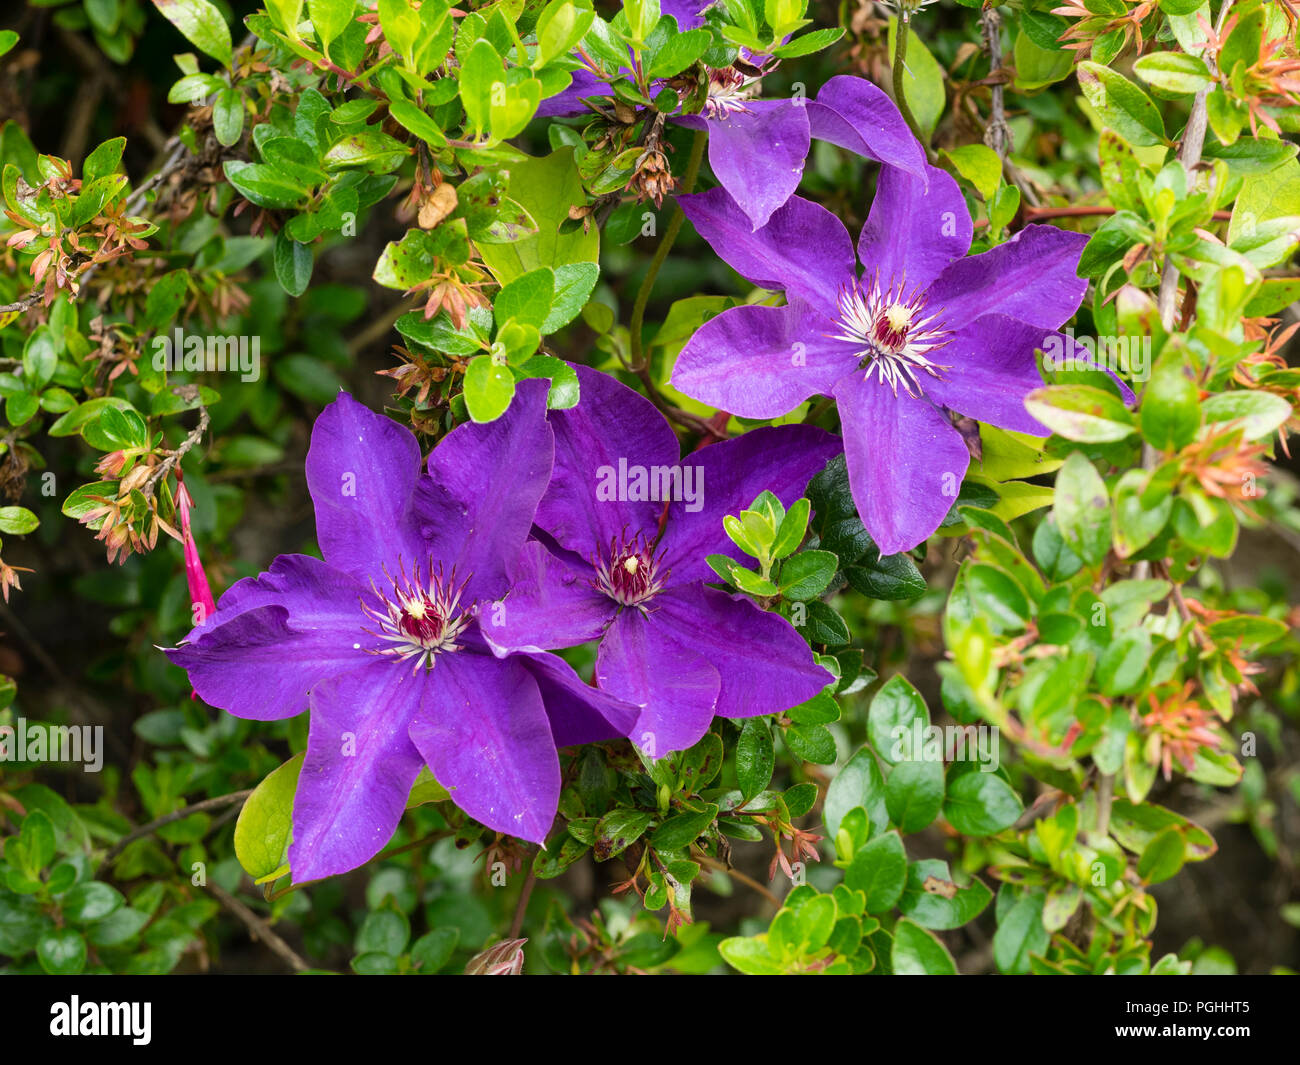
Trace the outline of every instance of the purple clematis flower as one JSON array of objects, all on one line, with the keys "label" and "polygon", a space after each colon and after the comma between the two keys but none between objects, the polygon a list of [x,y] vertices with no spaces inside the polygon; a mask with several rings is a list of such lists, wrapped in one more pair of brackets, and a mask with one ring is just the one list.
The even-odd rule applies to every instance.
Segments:
[{"label": "purple clematis flower", "polygon": [[840,414],[852,491],[862,520],[884,555],[909,549],[927,539],[949,511],[969,463],[968,449],[949,417],[949,410],[1013,431],[1045,436],[1049,431],[1025,410],[1024,397],[1042,384],[1034,353],[1053,339],[1087,363],[1084,348],[1055,331],[1076,313],[1087,285],[1075,272],[1086,237],[1049,226],[1029,225],[1004,244],[969,258],[972,222],[957,183],[943,171],[928,167],[928,183],[896,168],[882,167],[874,203],[855,250],[842,221],[820,206],[795,196],[759,231],[751,232],[748,218],[723,189],[679,197],[687,216],[719,255],[756,286],[785,290],[787,306],[742,306],[727,310],[698,330],[678,358],[671,382],[686,395],[746,418],[770,418],[786,413],[816,393],[835,397]]},{"label": "purple clematis flower", "polygon": [[715,714],[735,718],[775,713],[809,700],[834,678],[816,662],[806,642],[783,617],[705,585],[718,579],[704,559],[711,553],[737,554],[723,527],[723,516],[744,509],[765,489],[787,505],[800,496],[810,479],[841,449],[838,439],[811,426],[761,428],[702,449],[683,462],[677,437],[651,402],[607,375],[578,366],[582,402],[574,408],[549,414],[555,437],[555,474],[535,518],[550,547],[535,541],[525,550],[510,593],[493,607],[482,632],[501,651],[566,647],[600,638],[596,672],[601,689],[642,708],[629,737],[654,758],[693,745],[706,733]]},{"label": "purple clematis flower", "polygon": [[169,654],[205,701],[246,719],[277,720],[311,709],[308,746],[295,797],[290,863],[297,882],[341,873],[368,861],[393,836],[420,768],[426,764],[462,810],[496,831],[541,842],[552,824],[561,787],[557,747],[627,735],[637,710],[587,685],[557,656],[538,653],[495,655],[480,635],[479,607],[507,592],[508,570],[519,556],[552,470],[553,441],[545,415],[547,382],[524,381],[507,414],[489,425],[462,425],[437,444],[421,473],[419,446],[410,431],[342,394],[317,418],[306,466],[324,561],[305,555],[280,555],[265,574],[238,582],[224,594],[215,614]]},{"label": "purple clematis flower", "polygon": [[[926,181],[925,153],[889,96],[868,80],[846,75],[830,78],[812,100],[799,95],[785,99],[756,99],[766,63],[758,59],[709,72],[708,96],[701,114],[678,114],[671,120],[680,125],[709,132],[708,158],[715,176],[749,218],[751,230],[759,229],[799,187],[812,138],[824,140],[868,158],[900,168]],[[585,112],[584,100],[611,96],[610,85],[586,68],[574,70],[572,83],[564,91],[544,101],[536,114],[545,117]]]}]

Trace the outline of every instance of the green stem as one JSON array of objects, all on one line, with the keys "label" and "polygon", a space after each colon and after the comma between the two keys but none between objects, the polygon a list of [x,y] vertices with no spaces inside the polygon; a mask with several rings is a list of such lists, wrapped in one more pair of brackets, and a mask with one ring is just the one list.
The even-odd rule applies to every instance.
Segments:
[{"label": "green stem", "polygon": [[905,67],[908,39],[910,35],[910,17],[901,12],[897,23],[895,47],[892,62],[892,80],[895,103],[908,126],[923,144],[925,139],[907,101],[904,87]]},{"label": "green stem", "polygon": [[[630,325],[631,370],[638,373],[645,367],[642,343],[642,334],[645,311],[658,274],[679,233],[685,217],[679,205],[675,204],[672,217],[646,272],[635,299]],[[680,191],[688,194],[693,188],[699,172],[707,139],[706,131],[700,130],[694,134],[689,160]]]}]

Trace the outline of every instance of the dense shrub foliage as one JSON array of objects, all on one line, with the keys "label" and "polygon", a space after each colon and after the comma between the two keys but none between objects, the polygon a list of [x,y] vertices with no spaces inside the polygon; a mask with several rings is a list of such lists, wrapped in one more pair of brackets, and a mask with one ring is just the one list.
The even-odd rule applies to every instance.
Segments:
[{"label": "dense shrub foliage", "polygon": [[373,973],[1193,973],[1283,970],[1296,963],[1297,606],[1300,499],[1288,442],[1300,381],[1288,360],[1300,302],[1300,55],[1291,0],[852,0],[601,0],[34,0],[7,8],[0,34],[0,536],[0,971],[61,974],[279,970]]}]

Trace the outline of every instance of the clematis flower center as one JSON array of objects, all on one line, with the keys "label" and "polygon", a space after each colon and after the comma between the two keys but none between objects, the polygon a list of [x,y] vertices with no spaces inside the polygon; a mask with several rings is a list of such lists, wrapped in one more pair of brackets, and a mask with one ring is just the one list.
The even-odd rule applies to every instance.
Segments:
[{"label": "clematis flower center", "polygon": [[937,378],[950,367],[933,362],[929,354],[948,343],[951,334],[936,323],[937,315],[925,313],[925,293],[919,287],[907,292],[905,279],[882,288],[878,275],[868,283],[860,282],[841,290],[838,301],[842,332],[833,337],[858,346],[857,356],[868,380],[874,375],[897,395],[900,384],[909,395],[919,396],[922,392],[922,381],[926,375]]},{"label": "clematis flower center", "polygon": [[748,76],[733,67],[710,70],[707,97],[703,110],[706,117],[717,119],[726,117],[732,114],[747,111],[746,102],[754,97],[758,90],[759,79]]},{"label": "clematis flower center", "polygon": [[441,568],[430,567],[426,576],[418,564],[409,578],[403,567],[395,577],[384,571],[392,590],[386,594],[372,582],[371,587],[380,604],[379,608],[363,603],[363,613],[378,625],[378,630],[365,630],[392,645],[372,652],[413,663],[413,674],[422,665],[431,670],[439,653],[453,653],[461,648],[456,641],[471,620],[471,613],[461,608],[460,601],[465,583],[456,584],[454,571],[448,578]]},{"label": "clematis flower center", "polygon": [[668,572],[662,569],[651,545],[638,535],[631,538],[614,539],[606,556],[593,559],[596,572],[594,584],[597,589],[622,605],[640,606],[660,591]]}]

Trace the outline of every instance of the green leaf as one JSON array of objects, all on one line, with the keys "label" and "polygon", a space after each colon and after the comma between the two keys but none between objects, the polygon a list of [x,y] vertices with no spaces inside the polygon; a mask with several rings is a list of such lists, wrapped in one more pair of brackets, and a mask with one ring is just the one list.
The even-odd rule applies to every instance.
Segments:
[{"label": "green leaf", "polygon": [[994,773],[978,771],[963,772],[949,782],[943,808],[943,817],[963,836],[976,837],[994,835],[1011,826],[1024,810],[1019,797],[1006,781]]},{"label": "green leaf", "polygon": [[895,927],[891,955],[891,968],[896,975],[957,975],[957,965],[948,950],[933,934],[905,917],[900,919]]},{"label": "green leaf", "polygon": [[[1276,218],[1300,215],[1300,162],[1290,159],[1264,173],[1247,174],[1243,181],[1241,191],[1234,205],[1228,229],[1228,240],[1231,245],[1242,237],[1249,236],[1265,223]],[[1287,142],[1259,142],[1271,144]]]},{"label": "green leaf", "polygon": [[1263,392],[1239,391],[1219,394],[1209,397],[1204,401],[1201,408],[1206,422],[1210,424],[1229,423],[1241,423],[1244,428],[1244,439],[1257,440],[1268,436],[1283,425],[1290,417],[1293,411],[1291,405],[1280,396]]},{"label": "green leaf", "polygon": [[509,165],[508,196],[519,203],[538,225],[538,234],[507,244],[478,244],[479,255],[502,284],[540,266],[549,266],[557,270],[566,265],[581,262],[597,262],[599,247],[599,233],[595,226],[588,233],[579,228],[563,233],[558,230],[568,219],[569,207],[587,202],[581,180],[573,161],[573,149],[565,148],[541,158],[527,158]]},{"label": "green leaf", "polygon": [[871,914],[888,912],[897,903],[903,892],[907,875],[907,859],[904,846],[898,832],[890,831],[873,839],[857,851],[844,875],[844,882],[850,889],[862,891],[867,896],[866,912]]},{"label": "green leaf", "polygon": [[356,936],[354,947],[358,954],[377,953],[395,956],[403,953],[409,941],[410,925],[404,914],[391,909],[371,911],[366,916]]},{"label": "green leaf", "polygon": [[577,262],[557,266],[554,271],[554,289],[551,299],[551,309],[539,328],[545,336],[555,332],[575,319],[589,300],[599,277],[599,266],[593,262]]},{"label": "green leaf", "polygon": [[[220,11],[210,0],[154,0],[155,8],[173,24],[190,43],[228,68],[232,67],[232,56],[233,50],[230,29]],[[345,0],[350,9],[352,0]]]},{"label": "green leaf", "polygon": [[1142,685],[1148,663],[1153,655],[1151,634],[1141,628],[1120,633],[1107,645],[1098,660],[1095,679],[1101,694],[1113,697],[1137,692]]},{"label": "green leaf", "polygon": [[93,181],[115,174],[119,168],[126,141],[125,137],[117,137],[99,144],[86,158],[82,165],[83,187]]},{"label": "green leaf", "polygon": [[898,905],[903,915],[927,929],[949,930],[963,926],[983,912],[993,897],[992,892],[980,880],[972,878],[967,886],[959,887],[952,881],[947,862],[933,859],[913,862],[909,868],[906,886]]},{"label": "green leaf", "polygon": [[235,854],[242,868],[258,883],[273,879],[287,872],[287,851],[291,837],[293,804],[299,775],[305,756],[305,751],[295,756],[268,775],[257,787],[244,803],[235,826],[234,839]]},{"label": "green leaf", "polygon": [[[594,11],[576,6],[568,0],[551,0],[538,18],[535,29],[538,45],[538,53],[533,65],[535,70],[543,67],[554,60],[568,54],[584,37],[595,18]],[[651,71],[651,77],[661,76]]]},{"label": "green leaf", "polygon": [[1042,915],[1045,899],[1043,894],[1024,895],[1000,918],[993,942],[995,964],[1000,972],[1006,974],[1027,974],[1030,970],[1030,955],[1042,955],[1048,946],[1049,936],[1042,922]]},{"label": "green leaf", "polygon": [[535,355],[521,365],[511,368],[517,379],[546,378],[551,381],[547,402],[548,409],[568,409],[576,406],[580,398],[579,381],[575,370],[563,360],[547,355]]},{"label": "green leaf", "polygon": [[521,81],[511,82],[497,81],[490,98],[489,115],[490,129],[494,140],[507,140],[520,134],[537,111],[542,95],[542,84],[537,78],[528,78]]},{"label": "green leaf", "polygon": [[839,27],[831,29],[818,29],[802,35],[795,39],[772,50],[774,56],[781,59],[790,59],[812,54],[831,46],[844,36],[844,29]]},{"label": "green leaf", "polygon": [[52,861],[55,854],[56,838],[53,824],[47,814],[35,809],[24,818],[19,833],[5,839],[4,856],[9,865],[20,872],[29,880],[37,881],[42,870]]},{"label": "green leaf", "polygon": [[996,153],[984,144],[970,144],[951,149],[946,149],[942,152],[952,163],[960,175],[973,184],[987,204],[992,201],[1002,180],[1002,164]]},{"label": "green leaf", "polygon": [[411,946],[410,955],[412,962],[418,965],[421,974],[434,974],[443,969],[450,960],[459,941],[460,929],[455,926],[438,928],[422,936]]},{"label": "green leaf", "polygon": [[37,958],[42,968],[46,973],[54,975],[73,975],[83,972],[87,958],[87,944],[82,934],[73,929],[65,928],[48,932],[38,940],[36,947]]},{"label": "green leaf", "polygon": [[792,556],[782,565],[778,584],[782,595],[791,600],[805,600],[818,597],[826,590],[838,569],[838,559],[834,554],[825,551],[809,550]]},{"label": "green leaf", "polygon": [[462,61],[459,92],[466,115],[468,126],[477,136],[487,132],[490,126],[494,85],[504,85],[504,72],[501,59],[491,42],[483,36],[475,41]]},{"label": "green leaf", "polygon": [[1156,52],[1141,57],[1134,65],[1134,70],[1143,80],[1157,89],[1174,95],[1193,95],[1212,84],[1213,75],[1204,61],[1198,57],[1184,53],[1170,52]]},{"label": "green leaf", "polygon": [[494,301],[494,316],[499,327],[511,319],[523,324],[528,324],[541,328],[551,310],[556,278],[550,267],[542,267],[512,279],[504,285]]},{"label": "green leaf", "polygon": [[89,881],[75,886],[59,901],[64,917],[76,924],[83,925],[102,920],[115,912],[125,904],[125,900],[121,893],[108,884],[97,881]]},{"label": "green leaf", "polygon": [[300,296],[305,292],[310,281],[314,263],[312,250],[309,246],[293,241],[282,228],[276,235],[273,246],[273,263],[276,277],[283,289],[290,295],[296,297]]},{"label": "green leaf", "polygon": [[1122,558],[1128,558],[1151,542],[1164,528],[1173,510],[1173,500],[1166,490],[1155,503],[1147,499],[1145,494],[1152,475],[1142,470],[1130,470],[1122,475],[1114,491],[1114,508],[1113,537],[1116,553]]},{"label": "green leaf", "polygon": [[1097,566],[1107,554],[1111,540],[1111,513],[1105,484],[1089,460],[1080,452],[1072,452],[1058,473],[1053,514],[1057,527],[1066,544],[1087,564]]},{"label": "green leaf", "polygon": [[929,713],[925,702],[920,694],[902,674],[896,674],[883,685],[874,697],[869,710],[867,732],[871,747],[880,758],[891,765],[920,754],[911,750],[914,731],[918,728],[923,732],[929,724]]},{"label": "green leaf", "polygon": [[1091,61],[1083,61],[1078,66],[1078,79],[1085,96],[1107,126],[1119,133],[1135,146],[1152,146],[1166,142],[1165,128],[1159,110],[1142,89],[1114,70]]},{"label": "green leaf", "polygon": [[241,138],[245,120],[245,107],[243,95],[238,89],[228,87],[219,91],[214,102],[212,111],[214,133],[219,143],[227,148],[235,145]]},{"label": "green leaf", "polygon": [[846,579],[855,590],[868,598],[887,601],[914,599],[925,593],[927,587],[923,577],[910,557],[903,553],[869,559],[859,565],[847,566],[844,571]]},{"label": "green leaf", "polygon": [[473,421],[483,423],[490,422],[501,416],[508,408],[515,392],[516,379],[508,366],[497,363],[491,355],[483,354],[472,358],[464,375],[464,395],[467,409]]},{"label": "green leaf", "polygon": [[[1158,362],[1143,395],[1140,412],[1141,431],[1144,439],[1157,450],[1169,452],[1180,450],[1194,439],[1200,426],[1201,418],[1198,388],[1188,373],[1182,357],[1162,358]],[[1176,356],[1184,353],[1179,349],[1166,348]]]},{"label": "green leaf", "polygon": [[598,861],[604,861],[620,853],[644,834],[652,819],[652,815],[648,812],[623,808],[615,808],[600,819],[595,828],[594,855]]},{"label": "green leaf", "polygon": [[795,500],[782,518],[772,545],[772,558],[783,559],[795,552],[802,543],[806,534],[811,508],[810,502],[806,497]]},{"label": "green leaf", "polygon": [[58,355],[53,335],[48,325],[42,324],[33,329],[24,344],[22,356],[23,380],[31,391],[38,392],[48,383],[55,373],[58,362]]},{"label": "green leaf", "polygon": [[1027,595],[1019,583],[1006,571],[986,563],[974,563],[967,566],[966,577],[966,588],[976,609],[997,626],[996,631],[1009,632],[1023,631],[1032,613]]},{"label": "green leaf", "polygon": [[750,718],[745,723],[736,747],[736,771],[742,794],[746,803],[766,788],[770,782],[775,764],[775,754],[769,726],[764,718]]},{"label": "green leaf", "polygon": [[352,22],[355,4],[353,0],[307,0],[308,13],[322,45],[327,50],[330,43],[337,39]]},{"label": "green leaf", "polygon": [[828,786],[822,812],[829,836],[833,839],[838,832],[843,818],[853,808],[861,806],[866,812],[874,829],[880,829],[888,823],[888,815],[884,800],[884,778],[870,748],[864,746],[845,764]]},{"label": "green leaf", "polygon": [[686,848],[705,832],[717,817],[718,805],[710,803],[703,810],[683,812],[665,820],[650,836],[650,845],[660,851],[672,851]]},{"label": "green leaf", "polygon": [[1031,391],[1025,399],[1026,410],[1056,434],[1072,441],[1090,443],[1102,443],[1122,440],[1136,432],[1135,418],[1119,397],[1102,389],[1084,385],[1069,384],[1049,386]]},{"label": "green leaf", "polygon": [[273,363],[273,372],[276,382],[293,394],[306,402],[323,407],[329,404],[342,388],[342,383],[335,372],[318,358],[301,354],[276,358]]},{"label": "green leaf", "polygon": [[781,975],[784,971],[780,963],[773,955],[766,942],[766,937],[733,937],[722,940],[718,945],[718,950],[725,961],[740,972],[750,975]]},{"label": "green leaf", "polygon": [[160,331],[170,324],[183,305],[188,294],[189,272],[183,269],[178,269],[165,274],[150,285],[146,299],[145,322],[148,327],[156,331]]},{"label": "green leaf", "polygon": [[885,800],[890,819],[905,835],[918,832],[927,827],[940,813],[944,800],[944,778],[942,762],[930,760],[916,760],[897,763],[886,779]]},{"label": "green leaf", "polygon": [[1185,861],[1185,843],[1183,835],[1176,827],[1170,827],[1156,834],[1143,850],[1138,862],[1137,872],[1146,884],[1160,883],[1171,878],[1179,872]]},{"label": "green leaf", "polygon": [[807,725],[795,725],[785,731],[784,737],[792,752],[802,761],[825,765],[833,764],[838,756],[833,734],[821,724],[809,724]]}]

